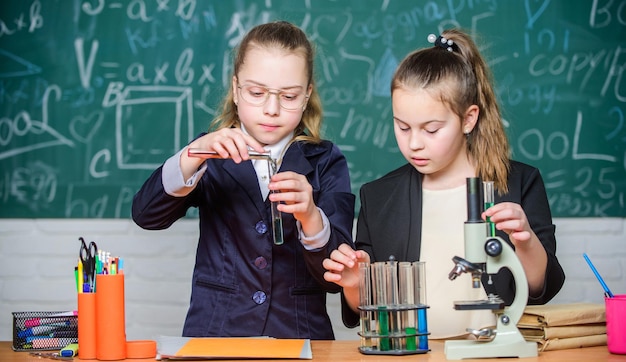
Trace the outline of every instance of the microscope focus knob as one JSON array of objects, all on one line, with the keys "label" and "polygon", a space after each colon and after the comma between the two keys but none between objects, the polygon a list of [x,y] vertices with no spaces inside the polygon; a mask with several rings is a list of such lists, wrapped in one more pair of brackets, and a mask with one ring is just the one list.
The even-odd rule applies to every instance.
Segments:
[{"label": "microscope focus knob", "polygon": [[485,250],[486,254],[492,257],[493,257],[497,256],[501,254],[503,250],[503,245],[502,247],[501,241],[495,238],[491,238],[486,241],[485,246]]}]

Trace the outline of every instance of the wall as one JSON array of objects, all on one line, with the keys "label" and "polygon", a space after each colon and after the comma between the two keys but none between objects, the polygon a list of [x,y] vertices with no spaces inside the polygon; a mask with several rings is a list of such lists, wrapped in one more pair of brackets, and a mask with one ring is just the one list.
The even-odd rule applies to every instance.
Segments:
[{"label": "wall", "polygon": [[[127,340],[153,338],[161,335],[180,335],[188,304],[197,233],[197,220],[181,220],[165,231],[152,232],[141,230],[130,220],[40,219],[0,220],[0,340],[12,340],[11,327],[11,312],[24,311],[59,311],[77,308],[73,270],[76,261],[80,236],[96,241],[101,248],[126,257],[125,283]],[[602,303],[602,289],[582,257],[583,251],[588,254],[614,293],[626,294],[626,219],[618,218],[556,218],[558,247],[557,254],[565,270],[567,277],[564,287],[551,303],[593,302]],[[337,294],[329,298],[328,306],[338,339],[357,339],[356,330],[349,330],[342,325]]]},{"label": "wall", "polygon": [[626,217],[626,170],[624,166],[626,81],[626,27],[624,23],[624,1],[518,0],[439,0],[417,1],[389,0],[321,0],[155,1],[77,0],[69,1],[0,1],[0,218],[128,218],[132,196],[152,170],[208,126],[231,79],[230,54],[245,32],[256,24],[277,19],[289,20],[304,29],[316,45],[316,78],[324,110],[324,134],[346,154],[354,194],[361,185],[404,163],[395,143],[391,120],[390,83],[392,74],[404,55],[417,48],[430,47],[426,36],[451,27],[462,27],[474,35],[494,74],[495,86],[514,157],[541,169],[553,214],[559,217]]}]

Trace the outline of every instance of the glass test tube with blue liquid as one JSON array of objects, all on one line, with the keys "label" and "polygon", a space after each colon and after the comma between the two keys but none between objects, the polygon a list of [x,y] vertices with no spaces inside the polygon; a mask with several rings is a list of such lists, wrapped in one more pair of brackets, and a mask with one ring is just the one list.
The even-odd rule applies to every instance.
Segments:
[{"label": "glass test tube with blue liquid", "polygon": [[425,263],[417,261],[415,262],[400,262],[399,268],[400,302],[408,307],[406,312],[402,321],[403,331],[406,336],[406,343],[404,348],[409,351],[428,351],[428,338],[427,313],[426,297],[425,276]]},{"label": "glass test tube with blue liquid", "polygon": [[428,336],[427,313],[426,287],[425,266],[425,262],[416,261],[412,263],[414,283],[415,288],[414,293],[416,300],[420,307],[417,311],[418,315],[418,332],[419,336],[418,341],[418,349],[426,351],[428,350]]}]

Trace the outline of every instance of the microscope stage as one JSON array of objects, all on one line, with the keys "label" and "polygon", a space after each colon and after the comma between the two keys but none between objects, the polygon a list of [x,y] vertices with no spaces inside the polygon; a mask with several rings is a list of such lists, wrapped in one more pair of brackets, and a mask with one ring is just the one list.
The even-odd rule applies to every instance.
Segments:
[{"label": "microscope stage", "polygon": [[472,301],[454,301],[454,310],[493,310],[504,309],[505,305],[504,301],[500,300],[495,301],[493,300],[476,300]]}]

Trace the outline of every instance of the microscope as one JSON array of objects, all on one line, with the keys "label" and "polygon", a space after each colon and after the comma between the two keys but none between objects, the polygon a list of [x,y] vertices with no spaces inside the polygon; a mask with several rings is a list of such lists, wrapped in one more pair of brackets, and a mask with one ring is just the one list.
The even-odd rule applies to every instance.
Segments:
[{"label": "microscope", "polygon": [[474,310],[481,309],[492,310],[497,318],[496,328],[487,328],[477,329],[467,328],[468,332],[477,338],[473,340],[446,340],[444,351],[448,360],[457,360],[465,358],[518,357],[534,357],[538,355],[536,343],[525,341],[517,326],[525,308],[528,296],[528,284],[523,268],[512,247],[502,239],[496,236],[493,224],[482,220],[481,215],[484,205],[493,205],[493,183],[485,183],[485,196],[483,200],[483,185],[480,178],[467,178],[467,202],[468,218],[464,225],[465,259],[458,256],[453,257],[454,267],[449,275],[449,279],[453,280],[462,273],[471,273],[473,288],[481,288],[481,277],[483,273],[494,274],[502,268],[508,268],[514,277],[516,292],[512,304],[508,307],[498,296],[489,295],[487,300],[467,301],[459,301],[454,303],[455,310]]}]

